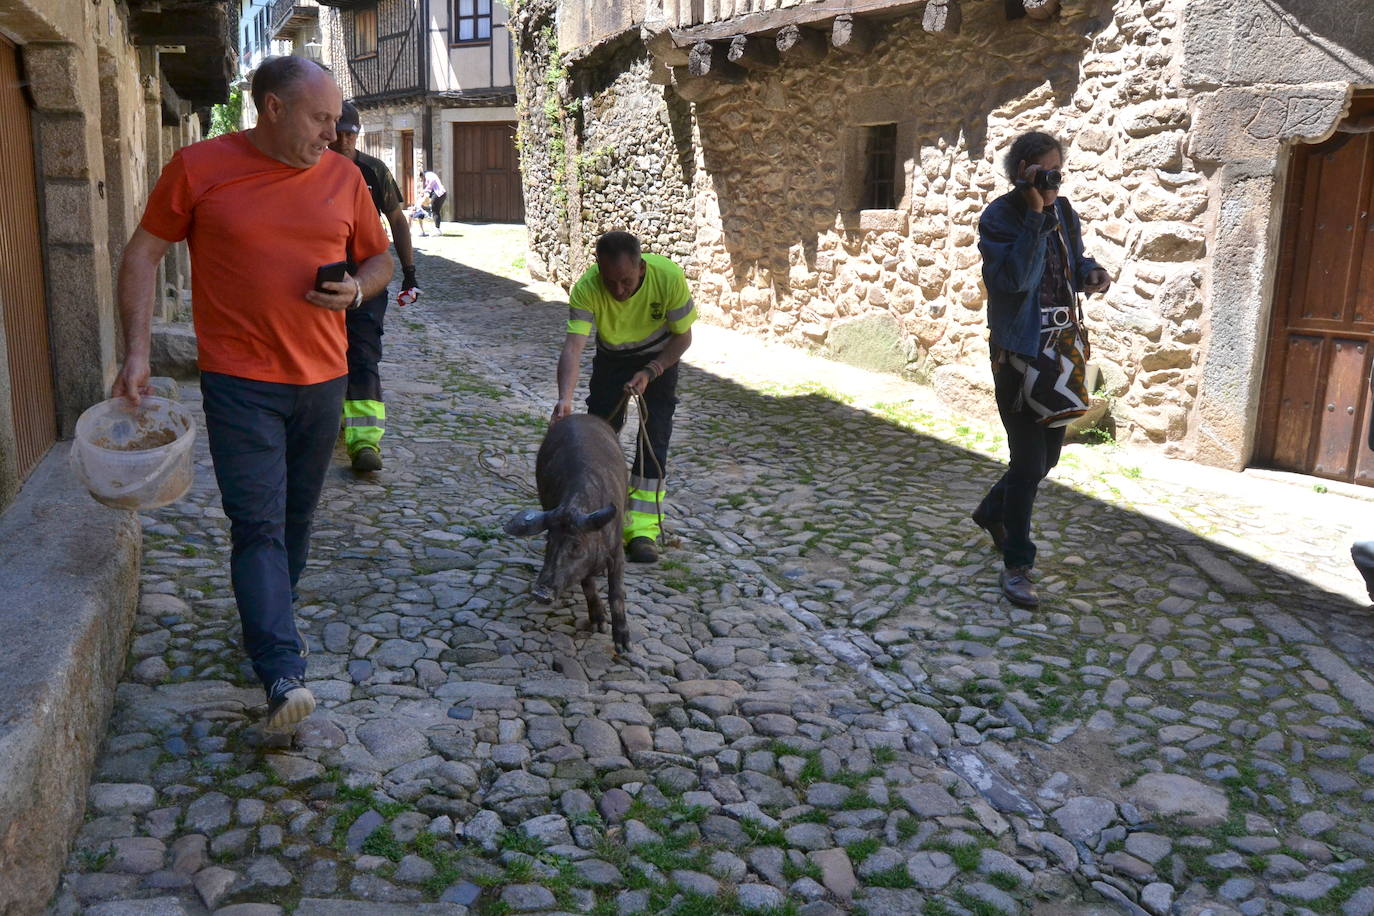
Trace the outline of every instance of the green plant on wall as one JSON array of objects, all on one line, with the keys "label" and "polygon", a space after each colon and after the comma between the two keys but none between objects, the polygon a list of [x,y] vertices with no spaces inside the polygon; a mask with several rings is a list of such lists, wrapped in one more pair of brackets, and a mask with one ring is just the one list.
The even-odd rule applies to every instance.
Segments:
[{"label": "green plant on wall", "polygon": [[235,85],[230,91],[227,103],[213,105],[211,111],[211,126],[207,137],[214,137],[239,130],[241,125],[242,107],[243,100],[241,87]]},{"label": "green plant on wall", "polygon": [[561,206],[567,203],[566,134],[567,113],[561,101],[559,90],[567,75],[567,70],[561,63],[556,33],[552,25],[544,27],[543,36],[550,59],[545,74],[545,95],[543,110],[548,126],[548,150],[552,160],[551,165],[553,184],[551,195],[557,204]]},{"label": "green plant on wall", "polygon": [[575,158],[576,172],[576,178],[579,188],[585,188],[587,180],[591,172],[596,169],[603,160],[612,160],[617,149],[612,145],[604,145],[593,152],[580,154]]}]

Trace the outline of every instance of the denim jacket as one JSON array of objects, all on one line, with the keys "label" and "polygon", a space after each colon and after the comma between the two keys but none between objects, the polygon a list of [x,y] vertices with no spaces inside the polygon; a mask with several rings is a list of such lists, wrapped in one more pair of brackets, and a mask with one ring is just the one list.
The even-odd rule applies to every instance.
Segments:
[{"label": "denim jacket", "polygon": [[[1037,353],[1041,326],[1041,314],[1038,300],[1048,236],[1054,230],[1055,222],[1048,213],[1031,211],[1020,191],[1014,190],[992,201],[982,215],[979,222],[979,249],[983,259],[983,277],[988,299],[987,312],[991,345],[1032,358]],[[1065,235],[1069,251],[1069,276],[1074,290],[1081,292],[1089,272],[1101,266],[1084,253],[1079,219],[1066,197],[1061,196],[1056,199],[1055,209],[1066,230]]]}]

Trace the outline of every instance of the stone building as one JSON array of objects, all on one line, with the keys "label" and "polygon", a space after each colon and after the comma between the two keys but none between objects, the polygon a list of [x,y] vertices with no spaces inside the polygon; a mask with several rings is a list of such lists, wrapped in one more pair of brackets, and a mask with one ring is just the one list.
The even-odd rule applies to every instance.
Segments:
[{"label": "stone building", "polygon": [[[201,137],[211,103],[223,101],[233,74],[235,0],[0,0],[0,319],[0,607],[0,793],[0,912],[39,912],[52,892],[67,845],[81,821],[87,779],[122,665],[138,591],[139,529],[133,514],[96,505],[74,481],[66,465],[66,443],[82,410],[106,397],[117,369],[120,349],[114,283],[124,244],[136,227],[151,185],[174,150]],[[182,291],[189,286],[185,253],[174,248],[159,273],[160,317],[172,317],[183,305]]]},{"label": "stone building", "polygon": [[755,0],[637,0],[597,5],[531,0],[515,16],[531,266],[566,284],[585,263],[594,235],[615,227],[639,232],[652,249],[685,262],[703,314],[715,321],[930,380],[945,399],[984,413],[992,409],[976,226],[984,206],[1010,187],[999,161],[1015,134],[1045,128],[1067,143],[1066,192],[1084,218],[1087,247],[1117,279],[1111,291],[1086,302],[1101,387],[1118,438],[1158,445],[1165,453],[1234,468],[1260,463],[1366,483],[1374,469],[1366,438],[1374,285],[1374,246],[1367,244],[1374,153],[1365,118],[1374,107],[1360,89],[1374,86],[1374,8],[1364,0]]},{"label": "stone building", "polygon": [[494,0],[321,0],[320,27],[324,45],[324,59],[362,115],[361,149],[385,161],[396,177],[406,203],[414,201],[419,177],[427,168],[436,170],[449,193],[443,216],[448,219],[520,222],[524,213],[515,138],[514,54],[504,5]]}]

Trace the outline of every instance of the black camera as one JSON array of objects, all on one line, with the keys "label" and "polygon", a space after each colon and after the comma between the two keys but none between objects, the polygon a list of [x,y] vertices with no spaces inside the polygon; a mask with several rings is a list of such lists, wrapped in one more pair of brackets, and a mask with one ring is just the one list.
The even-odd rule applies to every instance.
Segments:
[{"label": "black camera", "polygon": [[1057,169],[1040,169],[1034,173],[1032,181],[1034,187],[1039,190],[1058,190],[1061,185],[1063,176],[1061,171]]}]

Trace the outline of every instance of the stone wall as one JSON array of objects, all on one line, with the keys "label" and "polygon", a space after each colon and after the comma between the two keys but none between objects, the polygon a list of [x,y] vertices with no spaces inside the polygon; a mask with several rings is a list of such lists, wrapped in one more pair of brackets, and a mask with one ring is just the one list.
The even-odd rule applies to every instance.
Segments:
[{"label": "stone wall", "polygon": [[[0,577],[7,585],[0,617],[0,656],[10,706],[0,712],[0,913],[41,913],[54,888],[71,839],[81,824],[87,782],[122,666],[136,599],[140,530],[132,514],[94,506],[69,473],[65,445],[57,444],[24,481],[15,457],[17,419],[10,407],[9,345],[0,327],[0,537]],[[176,148],[199,138],[200,121],[189,105],[168,95],[155,50],[137,45],[124,2],[95,4],[78,0],[0,0],[0,27],[18,49],[35,131],[33,169],[44,277],[43,302],[48,323],[58,437],[69,437],[81,411],[106,397],[119,360],[115,279],[122,249],[141,215],[150,184]]]},{"label": "stone wall", "polygon": [[[1007,20],[999,3],[964,3],[959,34],[925,34],[918,16],[889,20],[869,53],[752,72],[743,82],[722,84],[690,105],[659,79],[641,41],[572,49],[570,72],[561,74],[550,43],[527,31],[521,45],[543,51],[546,80],[527,67],[521,102],[533,262],[559,265],[547,273],[565,283],[574,277],[595,234],[611,227],[638,231],[649,248],[683,260],[706,318],[877,367],[928,377],[944,397],[972,410],[992,410],[976,221],[991,200],[1010,189],[999,160],[1017,134],[1046,129],[1066,142],[1066,193],[1084,218],[1086,247],[1116,278],[1112,290],[1085,303],[1097,363],[1119,437],[1160,445],[1168,453],[1238,467],[1248,458],[1263,345],[1278,175],[1286,142],[1329,135],[1356,81],[1368,82],[1369,28],[1334,52],[1298,35],[1304,27],[1330,28],[1328,11],[1314,0],[1286,0],[1277,9],[1245,12],[1221,0],[1067,0],[1054,20]],[[897,124],[899,202],[894,210],[860,210],[867,126]],[[549,150],[545,100],[561,91],[571,101],[561,182]],[[1256,87],[1254,81],[1306,80],[1300,92]],[[1366,14],[1352,6],[1344,22],[1358,24]],[[1207,368],[1209,351],[1226,354]]]},{"label": "stone wall", "polygon": [[570,225],[567,135],[569,89],[559,55],[556,25],[557,0],[528,0],[512,7],[510,22],[515,45],[518,131],[517,139],[525,204],[525,220],[529,237],[528,267],[533,277],[567,283],[570,277],[569,256]]}]

